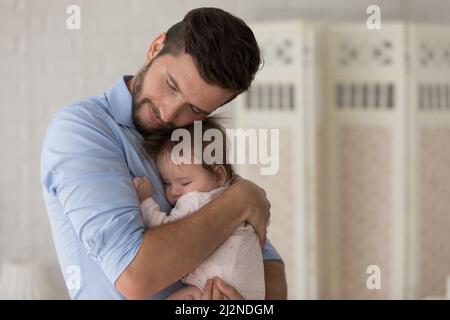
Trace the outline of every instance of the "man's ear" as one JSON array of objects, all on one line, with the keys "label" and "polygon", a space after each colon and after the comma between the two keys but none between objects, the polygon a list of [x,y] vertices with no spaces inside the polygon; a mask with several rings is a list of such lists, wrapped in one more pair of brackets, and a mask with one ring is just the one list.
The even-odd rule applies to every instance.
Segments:
[{"label": "man's ear", "polygon": [[160,52],[164,45],[166,38],[166,33],[160,33],[151,44],[147,52],[147,59],[149,63],[159,52]]},{"label": "man's ear", "polygon": [[224,165],[215,165],[213,169],[216,176],[217,181],[220,186],[223,186],[225,183],[227,179],[227,173]]}]

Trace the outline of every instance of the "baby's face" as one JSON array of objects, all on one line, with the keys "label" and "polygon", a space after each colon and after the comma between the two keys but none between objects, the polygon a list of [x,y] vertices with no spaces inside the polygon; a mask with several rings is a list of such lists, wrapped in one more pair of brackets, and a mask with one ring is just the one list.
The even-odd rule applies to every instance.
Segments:
[{"label": "baby's face", "polygon": [[207,192],[212,191],[220,186],[218,179],[215,173],[209,171],[203,168],[201,164],[183,164],[177,165],[172,163],[169,153],[163,152],[156,157],[156,163],[164,184],[166,197],[170,204],[173,206],[180,197],[185,194],[192,191]]}]

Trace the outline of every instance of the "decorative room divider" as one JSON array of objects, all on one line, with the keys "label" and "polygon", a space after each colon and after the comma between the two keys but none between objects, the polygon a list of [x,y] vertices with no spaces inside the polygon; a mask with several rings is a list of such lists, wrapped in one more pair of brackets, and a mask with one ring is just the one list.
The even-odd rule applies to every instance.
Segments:
[{"label": "decorative room divider", "polygon": [[[381,30],[368,30],[365,24],[334,23],[330,25],[298,21],[266,22],[252,25],[264,59],[264,66],[257,76],[250,90],[238,99],[234,111],[234,126],[245,128],[280,128],[280,170],[275,176],[261,176],[257,165],[240,165],[237,171],[264,187],[272,204],[272,215],[269,236],[285,259],[290,299],[336,298],[383,299],[421,298],[426,296],[443,294],[447,277],[450,273],[450,250],[446,247],[450,238],[450,27],[399,23],[383,23]],[[381,287],[376,289],[368,284],[370,266],[380,267]]]}]

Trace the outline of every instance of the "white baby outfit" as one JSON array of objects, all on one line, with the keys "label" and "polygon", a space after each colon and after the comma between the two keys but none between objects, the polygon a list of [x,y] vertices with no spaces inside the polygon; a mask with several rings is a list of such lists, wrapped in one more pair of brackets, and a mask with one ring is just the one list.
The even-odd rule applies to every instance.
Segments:
[{"label": "white baby outfit", "polygon": [[[262,253],[258,238],[252,226],[248,224],[244,223],[237,228],[212,254],[195,269],[182,279],[184,283],[198,287],[202,291],[208,279],[218,276],[238,291],[245,299],[256,300],[263,300],[265,297],[265,288],[264,273]],[[214,199],[227,188],[221,187],[208,192],[190,192],[180,197],[171,211],[169,215],[161,211],[158,205],[152,198],[148,198],[142,202],[141,209],[144,223],[147,228],[158,226],[181,218],[196,211]]]}]

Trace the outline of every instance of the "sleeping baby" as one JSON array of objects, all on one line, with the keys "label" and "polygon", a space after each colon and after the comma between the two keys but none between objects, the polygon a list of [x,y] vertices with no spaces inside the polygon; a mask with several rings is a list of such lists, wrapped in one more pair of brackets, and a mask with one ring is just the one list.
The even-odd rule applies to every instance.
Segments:
[{"label": "sleeping baby", "polygon": [[[220,195],[228,187],[233,175],[233,169],[231,165],[226,163],[226,138],[223,128],[212,118],[208,118],[202,121],[202,134],[209,129],[219,129],[223,138],[222,144],[223,148],[220,163],[207,164],[202,157],[196,161],[192,161],[196,155],[193,151],[182,155],[186,161],[181,164],[177,164],[172,161],[171,154],[177,143],[170,140],[171,136],[169,132],[153,139],[147,138],[143,145],[155,160],[165,188],[165,195],[173,208],[169,214],[160,211],[158,204],[153,200],[153,189],[150,180],[146,177],[135,177],[133,182],[141,204],[141,211],[145,227],[150,228],[176,220],[193,213]],[[257,235],[250,224],[244,223],[237,228],[226,241],[221,244],[210,256],[181,280],[189,286],[183,290],[195,299],[200,299],[207,280],[215,277],[219,277],[234,288],[246,299],[256,299],[260,300],[265,298],[265,288],[262,252]],[[192,137],[194,137],[194,124],[186,128]],[[202,151],[209,145],[210,141],[202,141]]]}]

